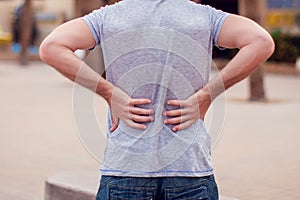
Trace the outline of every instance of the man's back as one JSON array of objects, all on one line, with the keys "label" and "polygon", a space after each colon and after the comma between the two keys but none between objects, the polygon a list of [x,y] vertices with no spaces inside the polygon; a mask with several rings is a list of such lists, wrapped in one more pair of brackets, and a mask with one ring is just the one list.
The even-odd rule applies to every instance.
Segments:
[{"label": "man's back", "polygon": [[[104,98],[112,112],[109,123],[112,128],[108,131],[107,145],[104,162],[101,170],[102,176],[96,200],[117,199],[155,199],[164,200],[187,199],[218,199],[218,190],[214,178],[210,152],[210,138],[204,126],[203,120],[213,100],[225,90],[247,77],[258,65],[269,57],[274,52],[274,43],[270,35],[256,23],[244,17],[232,15],[183,0],[126,0],[109,7],[103,8],[81,19],[75,19],[56,28],[43,42],[40,48],[40,55],[42,59],[70,79],[89,89]],[[103,49],[108,81],[92,70],[73,54],[76,49],[89,49],[100,43]],[[236,55],[221,71],[220,76],[216,76],[208,81],[212,44],[228,48],[236,48],[240,49]],[[153,109],[155,113],[152,117]]]},{"label": "man's back", "polygon": [[108,175],[133,176],[201,176],[213,174],[210,153],[210,138],[205,128],[203,121],[199,119],[194,125],[187,129],[176,133],[171,130],[173,126],[164,124],[165,117],[163,115],[164,111],[177,108],[173,106],[167,106],[166,101],[174,99],[185,99],[203,87],[208,82],[211,63],[212,46],[216,42],[222,23],[228,15],[223,12],[185,0],[126,0],[116,4],[100,9],[83,18],[89,26],[97,43],[101,45],[104,56],[107,80],[125,91],[133,98],[147,98],[152,100],[152,104],[140,106],[144,108],[150,108],[155,110],[154,122],[147,123],[148,129],[140,130],[131,128],[121,121],[117,129],[112,133],[108,132],[108,140],[105,155],[105,159],[102,165],[102,173]]}]

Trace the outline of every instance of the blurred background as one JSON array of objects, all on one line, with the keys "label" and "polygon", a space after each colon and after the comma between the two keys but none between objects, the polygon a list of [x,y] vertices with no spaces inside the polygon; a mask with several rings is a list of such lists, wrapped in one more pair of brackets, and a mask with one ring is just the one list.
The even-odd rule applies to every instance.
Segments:
[{"label": "blurred background", "polygon": [[[32,0],[26,1],[29,8],[24,12],[30,12],[22,17],[22,9],[24,5],[24,0],[0,0],[0,33],[1,55],[1,59],[15,59],[13,52],[17,53],[20,49],[16,43],[20,43],[21,37],[19,37],[21,30],[21,22],[25,18],[32,18],[33,22],[26,19],[24,23],[28,23],[31,28],[31,39],[29,45],[32,45],[29,53],[37,54],[37,49],[34,49],[41,43],[42,39],[54,29],[58,25],[68,20],[85,15],[92,10],[104,5],[113,3],[116,1],[91,0],[87,1],[77,0],[64,0],[63,2],[58,0]],[[238,14],[243,14],[257,21],[271,33],[277,45],[277,50],[270,60],[274,61],[295,63],[300,51],[300,21],[299,0],[260,0],[256,6],[256,1],[236,0],[228,0],[224,1],[218,0],[202,0],[201,4],[208,4],[228,12]],[[235,52],[227,51],[215,52],[215,57],[230,57]]]},{"label": "blurred background", "polygon": [[[53,29],[64,22],[84,15],[100,7],[117,2],[110,0],[0,0],[0,139],[0,200],[18,199],[23,200],[45,199],[45,182],[47,178],[63,171],[74,171],[80,173],[84,171],[95,171],[95,180],[91,180],[97,189],[99,163],[85,150],[77,134],[73,118],[72,98],[73,84],[55,71],[40,61],[38,51],[40,43]],[[221,194],[239,199],[300,199],[300,192],[298,188],[300,184],[300,146],[300,130],[299,126],[300,110],[300,0],[193,0],[197,3],[207,4],[231,13],[243,15],[256,21],[270,32],[276,44],[276,50],[269,60],[261,66],[247,79],[226,92],[226,115],[221,136],[213,151],[217,179]],[[214,48],[214,63],[220,70],[236,54],[237,50],[221,50]],[[99,107],[99,115],[106,115],[105,111]],[[89,62],[95,63],[97,59],[91,57]]]}]

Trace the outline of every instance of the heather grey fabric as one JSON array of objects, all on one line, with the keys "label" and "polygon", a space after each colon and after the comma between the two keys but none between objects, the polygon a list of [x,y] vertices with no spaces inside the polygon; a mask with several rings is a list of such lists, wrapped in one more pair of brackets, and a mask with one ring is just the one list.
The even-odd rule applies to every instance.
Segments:
[{"label": "heather grey fabric", "polygon": [[144,131],[130,128],[121,120],[119,126],[113,133],[108,132],[107,137],[105,154],[101,170],[102,175],[145,177],[157,177],[176,176],[199,177],[213,174],[213,168],[210,151],[211,145],[210,137],[203,121],[199,120],[188,129],[174,133],[169,126],[163,124],[163,111],[176,108],[166,105],[166,101],[172,99],[185,99],[204,86],[209,79],[212,53],[212,47],[216,44],[221,27],[228,14],[208,6],[199,5],[187,0],[124,0],[118,3],[96,10],[82,18],[87,23],[96,42],[102,47],[106,71],[106,76],[108,80],[124,90],[133,98],[149,98],[153,103],[142,107],[155,109],[155,121],[147,124],[148,128]]}]

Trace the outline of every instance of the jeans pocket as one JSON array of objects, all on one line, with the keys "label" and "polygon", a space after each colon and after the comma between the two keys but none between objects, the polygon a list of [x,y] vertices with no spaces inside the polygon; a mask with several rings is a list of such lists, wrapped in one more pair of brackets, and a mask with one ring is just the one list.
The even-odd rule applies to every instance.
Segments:
[{"label": "jeans pocket", "polygon": [[108,186],[109,192],[109,200],[153,200],[155,196],[156,187],[150,187],[152,186],[146,187],[131,187],[114,185],[110,185]]},{"label": "jeans pocket", "polygon": [[168,200],[202,200],[209,199],[208,190],[207,192],[207,187],[204,182],[199,184],[197,184],[186,186],[184,186],[172,188],[166,188],[164,194],[165,192],[165,199]]}]

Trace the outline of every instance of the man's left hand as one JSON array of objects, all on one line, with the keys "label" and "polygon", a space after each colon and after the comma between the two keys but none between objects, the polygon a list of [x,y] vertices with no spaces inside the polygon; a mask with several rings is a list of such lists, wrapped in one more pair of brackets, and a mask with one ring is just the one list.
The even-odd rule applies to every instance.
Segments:
[{"label": "man's left hand", "polygon": [[185,100],[169,100],[167,103],[168,105],[181,107],[180,109],[165,111],[163,114],[169,118],[164,121],[165,124],[172,125],[176,125],[171,129],[175,132],[186,129],[196,122],[199,118],[203,120],[204,121],[205,116],[211,104],[211,98],[209,94],[202,90],[200,90],[194,94],[187,99]]}]

